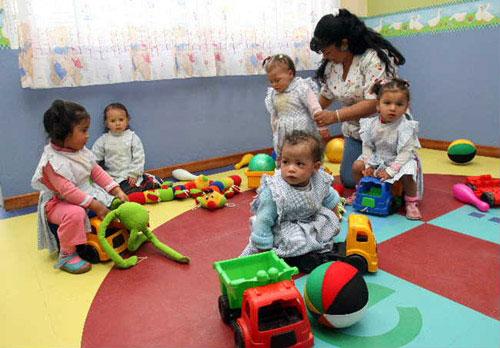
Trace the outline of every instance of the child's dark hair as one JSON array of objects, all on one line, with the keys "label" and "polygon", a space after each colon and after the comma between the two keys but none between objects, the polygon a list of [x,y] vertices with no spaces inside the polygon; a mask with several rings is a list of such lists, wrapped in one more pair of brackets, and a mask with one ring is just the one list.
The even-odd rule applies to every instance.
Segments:
[{"label": "child's dark hair", "polygon": [[324,148],[324,144],[319,135],[307,132],[300,130],[295,130],[285,136],[282,149],[286,144],[295,145],[304,143],[308,143],[309,145],[314,162],[320,161],[321,162],[323,158]]},{"label": "child's dark hair", "polygon": [[410,97],[409,82],[405,80],[398,78],[394,78],[390,80],[379,80],[375,82],[370,91],[377,95],[377,99],[380,99],[385,92],[390,91],[399,91],[406,94],[408,103],[410,101]]},{"label": "child's dark hair", "polygon": [[[105,130],[106,133],[107,131],[108,133],[109,129],[107,126],[107,112],[112,109],[119,109],[124,111],[128,120],[130,120],[130,116],[128,111],[126,107],[121,103],[115,102],[116,103],[111,103],[105,107],[104,111],[103,112],[103,118]],[[129,129],[129,126],[127,126],[127,129]]]},{"label": "child's dark hair", "polygon": [[[375,50],[378,56],[385,65],[390,76],[394,76],[395,72],[390,59],[391,57],[396,65],[402,65],[406,62],[404,56],[387,40],[370,28],[366,27],[365,23],[352,13],[345,9],[340,9],[337,15],[330,14],[322,17],[317,24],[314,31],[314,35],[310,42],[310,49],[318,53],[328,46],[333,45],[340,48],[343,39],[347,39],[348,46],[348,50],[355,55],[360,55],[370,48]],[[324,59],[316,72],[316,76],[320,81],[325,82],[325,69],[328,61]]]},{"label": "child's dark hair", "polygon": [[282,54],[278,54],[276,55],[266,57],[263,61],[262,64],[267,74],[273,68],[277,65],[281,64],[285,66],[292,71],[294,77],[296,74],[296,70],[295,65],[293,61],[288,55]]},{"label": "child's dark hair", "polygon": [[50,107],[44,114],[43,122],[45,130],[51,140],[57,143],[63,143],[66,138],[72,133],[73,128],[84,120],[90,118],[89,115],[84,107],[76,103],[69,101],[55,100]]}]

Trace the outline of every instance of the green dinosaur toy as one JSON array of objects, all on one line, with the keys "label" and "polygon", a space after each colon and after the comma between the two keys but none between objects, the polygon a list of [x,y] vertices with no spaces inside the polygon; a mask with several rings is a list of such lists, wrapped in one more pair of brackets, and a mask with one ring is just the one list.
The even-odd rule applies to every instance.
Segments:
[{"label": "green dinosaur toy", "polygon": [[98,238],[103,248],[106,252],[119,268],[129,268],[135,265],[138,261],[138,257],[134,255],[126,259],[124,259],[114,250],[105,237],[105,233],[109,224],[116,218],[130,231],[130,236],[128,242],[128,250],[132,251],[136,251],[142,244],[148,240],[158,249],[175,261],[182,263],[189,263],[190,259],[164,244],[152,232],[148,227],[149,223],[149,214],[146,208],[137,203],[131,202],[125,202],[116,209],[107,214],[102,222],[98,231]]}]

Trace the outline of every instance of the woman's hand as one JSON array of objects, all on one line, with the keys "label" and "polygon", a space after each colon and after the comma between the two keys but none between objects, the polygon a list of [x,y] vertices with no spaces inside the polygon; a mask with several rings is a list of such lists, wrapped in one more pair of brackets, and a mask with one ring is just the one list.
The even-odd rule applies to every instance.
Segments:
[{"label": "woman's hand", "polygon": [[128,197],[123,191],[120,187],[121,186],[117,186],[111,190],[110,193],[114,196],[118,198],[123,202],[129,201]]},{"label": "woman's hand", "polygon": [[322,110],[314,115],[314,120],[318,126],[319,127],[325,127],[331,124],[335,123],[334,112],[333,112],[326,110]]},{"label": "woman's hand", "polygon": [[102,203],[95,199],[94,198],[89,206],[89,209],[95,212],[96,214],[101,220],[105,218],[105,217],[109,212],[110,210]]}]

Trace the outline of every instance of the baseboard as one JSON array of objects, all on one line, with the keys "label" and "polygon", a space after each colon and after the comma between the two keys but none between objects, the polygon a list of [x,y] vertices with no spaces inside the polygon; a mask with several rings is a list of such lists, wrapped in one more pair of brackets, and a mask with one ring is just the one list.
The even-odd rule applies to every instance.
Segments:
[{"label": "baseboard", "polygon": [[[182,168],[192,172],[222,168],[237,163],[245,153],[250,153],[254,154],[259,153],[272,153],[272,147],[263,149],[239,153],[227,156],[211,158],[205,160],[178,164],[161,168],[149,170],[147,172],[160,177],[165,178],[171,177],[174,169]],[[36,192],[8,197],[4,197],[4,207],[7,211],[19,209],[35,205],[37,204],[39,194]],[[421,145],[425,148],[446,151],[451,142],[428,139],[420,139]],[[490,146],[476,145],[478,155],[491,157],[500,158],[500,148]],[[333,137],[340,137],[338,135]]]},{"label": "baseboard", "polygon": [[[190,172],[197,172],[214,169],[221,168],[235,164],[239,162],[244,154],[250,153],[254,154],[259,153],[265,153],[272,154],[272,148],[265,148],[263,149],[238,153],[226,156],[210,158],[205,160],[198,161],[178,164],[151,170],[147,170],[148,173],[164,178],[171,178],[173,170],[180,168],[184,169]],[[7,197],[4,197],[4,210],[9,211],[36,205],[38,202],[39,192],[34,192],[25,194]]]}]

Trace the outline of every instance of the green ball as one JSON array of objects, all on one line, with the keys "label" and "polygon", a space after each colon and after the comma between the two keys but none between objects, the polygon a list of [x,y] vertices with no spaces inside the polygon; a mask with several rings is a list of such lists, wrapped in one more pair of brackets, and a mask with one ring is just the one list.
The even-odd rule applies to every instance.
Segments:
[{"label": "green ball", "polygon": [[330,328],[344,328],[352,325],[361,319],[364,315],[368,306],[368,300],[369,296],[367,286],[362,274],[353,266],[341,261],[335,261],[322,264],[312,271],[306,281],[304,292],[304,300],[307,308],[313,319],[323,326]]},{"label": "green ball", "polygon": [[474,158],[477,152],[475,145],[470,140],[464,139],[459,139],[452,142],[448,147],[447,154],[450,160],[456,163],[460,163],[461,164],[469,162]]},{"label": "green ball", "polygon": [[270,155],[266,154],[256,154],[250,161],[248,167],[249,171],[272,171],[275,169],[276,165],[274,160]]}]

